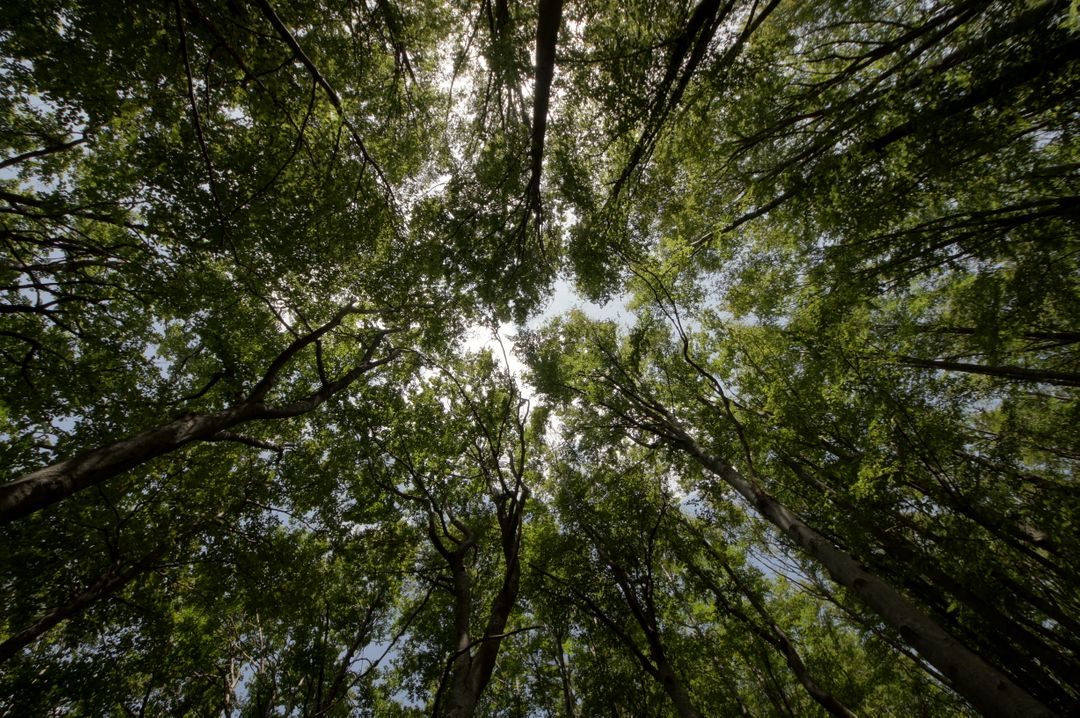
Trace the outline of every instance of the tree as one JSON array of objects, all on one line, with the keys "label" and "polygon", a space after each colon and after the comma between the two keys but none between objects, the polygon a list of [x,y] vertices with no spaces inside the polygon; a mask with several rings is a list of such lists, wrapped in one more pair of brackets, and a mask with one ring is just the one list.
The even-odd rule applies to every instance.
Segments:
[{"label": "tree", "polygon": [[[655,488],[641,485],[647,474],[640,466],[626,466],[614,456],[608,456],[610,475],[575,455],[559,470],[561,494],[555,499],[568,536],[578,535],[580,543],[563,551],[579,560],[584,553],[587,563],[570,567],[570,577],[563,579],[545,572],[564,591],[618,640],[640,664],[641,669],[661,686],[681,718],[701,716],[687,688],[686,671],[680,669],[671,643],[679,639],[669,631],[673,620],[665,615],[663,598],[681,599],[669,566],[665,566],[661,531],[669,508],[667,496],[654,497]],[[602,577],[607,585],[596,586],[594,577]]]},{"label": "tree", "polygon": [[[522,571],[521,558],[525,511],[528,506],[536,429],[528,429],[528,407],[509,373],[491,385],[491,376],[500,372],[490,353],[476,358],[474,362],[440,369],[446,375],[419,390],[410,405],[396,407],[386,425],[371,429],[371,439],[382,451],[367,462],[375,482],[400,500],[402,511],[418,511],[416,519],[442,567],[430,570],[432,585],[446,591],[450,600],[445,666],[432,699],[432,714],[456,717],[473,715],[494,670],[503,639],[537,627],[510,628],[508,624],[516,609]],[[439,427],[440,436],[434,436],[420,427]]]},{"label": "tree", "polygon": [[[1077,23],[1072,2],[748,2],[450,1],[175,0],[167,4],[32,0],[0,9],[0,542],[0,712],[19,714],[427,715],[1068,715],[1080,711],[1080,591],[1077,489],[1080,283],[1077,262]],[[536,321],[559,277],[593,300],[618,297],[629,320],[612,324],[572,313]],[[514,322],[517,350],[476,353],[475,336]]]},{"label": "tree", "polygon": [[[1047,709],[998,669],[957,640],[892,585],[867,569],[857,558],[803,520],[764,488],[751,462],[748,476],[707,448],[659,396],[677,391],[677,365],[649,366],[651,345],[648,325],[624,343],[617,340],[610,327],[590,327],[579,314],[564,327],[555,327],[554,341],[569,341],[564,345],[540,345],[535,349],[542,385],[556,397],[582,395],[601,423],[620,428],[634,441],[645,443],[656,441],[688,455],[740,497],[791,542],[826,569],[832,579],[861,598],[887,624],[897,631],[979,709],[988,714],[1048,713]],[[730,403],[718,382],[705,387],[716,394],[727,409],[731,426],[726,430],[737,435],[742,450],[751,451],[740,423],[730,412]],[[690,340],[683,334],[683,355],[675,360],[696,368],[707,380],[716,381],[686,353]],[[572,345],[582,354],[560,367],[557,358],[568,358]],[[721,407],[698,395],[691,398],[717,410]],[[663,383],[654,388],[646,377],[654,376]],[[701,378],[695,373],[688,381],[700,384]]]}]

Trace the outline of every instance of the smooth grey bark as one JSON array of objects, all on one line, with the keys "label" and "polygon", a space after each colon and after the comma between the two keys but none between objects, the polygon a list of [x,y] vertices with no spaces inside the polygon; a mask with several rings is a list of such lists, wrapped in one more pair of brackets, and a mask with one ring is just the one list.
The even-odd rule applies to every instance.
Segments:
[{"label": "smooth grey bark", "polygon": [[1005,365],[1001,366],[993,366],[942,360],[932,360],[906,356],[898,356],[895,360],[902,365],[921,368],[978,374],[1013,380],[1036,382],[1062,386],[1080,386],[1080,373],[1052,371]]},{"label": "smooth grey bark", "polygon": [[683,450],[745,498],[766,519],[826,569],[833,580],[849,589],[872,609],[946,678],[955,689],[985,715],[1006,718],[1030,718],[1055,715],[1048,708],[1014,683],[1001,672],[964,646],[889,584],[870,572],[850,555],[837,547],[764,491],[745,478],[732,466],[710,455],[688,434],[675,425],[671,443]]},{"label": "smooth grey bark", "polygon": [[[1041,701],[1058,700],[1057,709],[1073,700],[1061,691],[1061,677],[1080,674],[1080,664],[1070,657],[1079,653],[1079,646],[1048,630],[1046,626],[1027,617],[1018,619],[998,602],[990,600],[936,564],[922,559],[911,540],[885,529],[872,519],[862,523],[894,563],[906,564],[917,562],[918,577],[908,577],[903,584],[905,589],[929,605],[946,594],[980,617],[980,628],[991,627],[996,635],[994,646],[998,656],[1007,656],[1012,674],[1026,686],[1037,691]],[[1027,616],[1028,608],[1034,608],[1074,633],[1080,632],[1080,625],[1057,605],[1041,596],[1027,584],[1022,584],[994,570],[1011,601],[1021,602],[1018,615]],[[784,463],[801,479],[818,488],[840,511],[855,512],[859,509],[821,480],[807,472],[797,461],[785,459]],[[978,522],[1006,543],[1012,545],[1011,535],[994,527],[991,522],[968,514],[963,503],[956,505],[946,498],[931,496],[934,501],[947,503],[957,509],[958,513]],[[902,520],[900,526],[925,540],[935,540],[923,528],[907,520]],[[1009,522],[1003,518],[1002,527]],[[1025,547],[1014,546],[1018,551]],[[1030,570],[1039,571],[1034,565]]]},{"label": "smooth grey bark", "polygon": [[265,400],[267,393],[274,387],[282,370],[302,349],[316,343],[351,314],[371,312],[348,306],[341,310],[327,323],[295,340],[274,359],[261,379],[245,399],[226,409],[211,413],[187,415],[127,438],[29,473],[0,487],[0,524],[7,523],[58,502],[71,495],[193,442],[229,439],[228,430],[250,421],[288,418],[312,411],[336,393],[349,386],[363,374],[396,358],[400,352],[392,348],[383,359],[373,360],[374,353],[391,330],[378,330],[366,348],[359,363],[336,379],[330,380],[323,375],[319,389],[295,401],[279,406],[268,406]]},{"label": "smooth grey bark", "polygon": [[255,418],[256,406],[241,405],[220,412],[184,417],[106,446],[29,473],[14,481],[0,486],[0,523],[6,523],[58,502],[62,499],[157,457],[171,452],[193,441],[210,437],[218,432]]}]

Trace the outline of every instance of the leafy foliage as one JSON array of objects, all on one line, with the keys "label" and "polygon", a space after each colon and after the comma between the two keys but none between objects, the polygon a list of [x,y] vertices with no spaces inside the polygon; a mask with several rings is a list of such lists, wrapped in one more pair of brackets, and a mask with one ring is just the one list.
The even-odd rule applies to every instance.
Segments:
[{"label": "leafy foliage", "polygon": [[[164,4],[29,0],[0,7],[0,541],[0,715],[326,716],[1070,715],[1080,710],[1080,595],[1077,473],[1080,372],[1076,14],[1067,0],[930,2],[615,2],[180,0]],[[592,300],[623,298],[629,321],[604,321],[575,310],[537,320],[560,276]],[[504,351],[474,351],[466,337],[515,322],[520,375]]]}]

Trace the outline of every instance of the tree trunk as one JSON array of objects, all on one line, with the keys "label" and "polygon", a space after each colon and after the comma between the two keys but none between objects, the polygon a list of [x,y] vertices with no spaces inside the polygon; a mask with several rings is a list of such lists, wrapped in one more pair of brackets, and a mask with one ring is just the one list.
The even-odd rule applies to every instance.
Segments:
[{"label": "tree trunk", "polygon": [[1015,366],[993,366],[941,360],[933,360],[904,356],[898,356],[895,361],[903,365],[922,368],[978,374],[1013,380],[1044,383],[1062,386],[1080,386],[1080,374],[1069,372],[1048,371]]},{"label": "tree trunk", "polygon": [[214,413],[186,415],[160,426],[35,471],[0,486],[0,525],[15,520],[153,459],[172,452],[194,441],[227,438],[221,434],[236,425],[255,420],[291,418],[312,411],[336,393],[349,386],[363,374],[396,358],[399,352],[391,349],[383,359],[374,360],[373,355],[391,330],[377,330],[365,350],[359,362],[333,381],[320,374],[321,382],[318,389],[288,404],[274,407],[267,406],[264,400],[285,367],[301,351],[314,344],[319,357],[319,340],[338,326],[351,314],[375,312],[348,305],[340,310],[325,324],[293,341],[275,357],[260,380],[245,399],[229,408]]},{"label": "tree trunk", "polygon": [[258,407],[243,404],[223,411],[209,414],[182,417],[158,427],[27,474],[16,480],[0,486],[0,523],[7,523],[55,503],[79,491],[92,486],[148,461],[176,450],[191,442],[210,437],[254,417]]},{"label": "tree trunk", "polygon": [[1012,682],[1009,678],[961,644],[891,586],[868,571],[851,556],[838,548],[762,490],[743,477],[735,468],[706,453],[691,437],[676,426],[671,426],[677,438],[669,439],[745,498],[765,518],[824,567],[835,581],[852,591],[948,679],[955,689],[985,715],[1015,718],[1030,718],[1054,715],[1049,709]]},{"label": "tree trunk", "polygon": [[[892,565],[901,567],[900,579],[907,590],[935,612],[937,621],[949,621],[946,605],[950,596],[980,617],[980,628],[991,628],[992,644],[1001,663],[1008,666],[1011,676],[1035,692],[1039,699],[1060,707],[1073,701],[1060,688],[1060,677],[1077,674],[1077,668],[1064,666],[1077,651],[1064,635],[1054,633],[1039,621],[1010,619],[1008,608],[1013,607],[1026,616],[1033,607],[1062,627],[1076,632],[1076,623],[1057,606],[1044,600],[1027,585],[1020,585],[1007,575],[996,576],[1004,592],[993,601],[975,591],[933,562],[927,561],[905,534],[890,532],[872,518],[858,521],[874,538]],[[785,460],[785,464],[801,479],[828,493],[837,510],[855,516],[859,509],[820,480],[806,472],[794,461]],[[912,486],[939,504],[950,506],[1010,543],[1005,533],[998,532],[993,525],[964,510],[964,504],[954,504],[952,495],[938,496],[913,483]],[[914,532],[923,541],[940,544],[941,540],[914,523],[903,519],[901,525],[904,530]],[[973,636],[956,633],[961,640],[969,642]],[[1053,644],[1067,649],[1063,652],[1055,649]]]},{"label": "tree trunk", "polygon": [[530,177],[528,187],[528,209],[539,210],[541,200],[539,196],[551,86],[553,80],[556,55],[557,38],[562,16],[563,0],[540,0],[538,6],[538,18],[535,51],[535,70],[530,151]]}]

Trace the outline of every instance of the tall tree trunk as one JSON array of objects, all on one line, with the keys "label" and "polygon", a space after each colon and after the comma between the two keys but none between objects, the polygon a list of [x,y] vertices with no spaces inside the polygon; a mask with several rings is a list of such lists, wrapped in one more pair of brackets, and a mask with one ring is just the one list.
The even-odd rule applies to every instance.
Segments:
[{"label": "tall tree trunk", "polygon": [[977,374],[1015,380],[1044,383],[1063,386],[1080,386],[1080,374],[1074,373],[1043,370],[1014,366],[990,366],[977,364],[940,360],[921,359],[916,357],[900,356],[894,359],[902,365],[923,368]]},{"label": "tall tree trunk", "polygon": [[[600,403],[633,430],[647,432],[672,448],[686,453],[743,497],[763,517],[827,570],[832,579],[860,598],[947,680],[956,691],[987,716],[1030,718],[1055,715],[1048,707],[946,631],[934,620],[891,585],[868,570],[852,556],[805,522],[730,464],[706,452],[665,405],[651,396],[610,350],[597,345],[615,367],[615,373],[603,373],[602,377],[630,408],[601,399]],[[690,357],[687,337],[677,325],[682,341],[682,358],[712,384],[714,389],[724,400],[723,405],[736,430],[739,441],[749,458],[750,448],[741,423],[732,414],[727,396],[715,378]]]},{"label": "tall tree trunk", "polygon": [[[451,663],[450,691],[445,710],[440,711],[437,703],[435,709],[438,714],[450,718],[471,718],[482,695],[492,676],[507,621],[516,601],[519,582],[519,568],[516,564],[507,572],[502,589],[493,601],[484,635],[476,641],[470,640],[467,624],[458,628],[458,647]],[[455,614],[461,617],[465,612],[460,610],[457,593],[455,599]],[[457,591],[458,580],[454,580]]]},{"label": "tall tree trunk", "polygon": [[1013,718],[1029,718],[1054,715],[1049,709],[1011,681],[1008,677],[960,643],[889,584],[870,572],[850,555],[837,547],[761,489],[742,476],[734,467],[705,452],[693,438],[676,425],[671,425],[672,435],[667,441],[683,450],[745,498],[766,519],[825,568],[833,579],[861,599],[948,679],[954,688],[985,715]]},{"label": "tall tree trunk", "polygon": [[239,438],[227,434],[228,429],[253,420],[290,418],[312,411],[336,393],[346,388],[366,372],[395,358],[399,352],[392,350],[383,359],[373,360],[374,353],[389,331],[380,329],[366,348],[360,361],[337,379],[322,377],[319,389],[291,403],[274,407],[267,406],[264,400],[283,369],[301,350],[317,342],[341,323],[347,315],[361,312],[350,305],[342,309],[327,323],[292,342],[273,360],[260,381],[244,400],[227,409],[211,413],[184,416],[157,427],[29,473],[0,487],[0,524],[10,522],[53,504],[75,493],[196,441],[228,438],[235,441]]},{"label": "tall tree trunk", "polygon": [[[981,628],[991,627],[997,656],[1004,657],[1011,675],[1046,701],[1055,701],[1058,708],[1076,701],[1061,691],[1059,677],[1077,674],[1078,669],[1062,664],[1075,663],[1069,654],[1076,651],[1064,632],[1055,634],[1039,621],[1009,619],[1008,607],[1013,606],[1023,614],[1034,608],[1064,628],[1076,633],[1077,623],[1058,606],[1044,600],[1027,585],[1021,585],[1004,573],[997,578],[1009,601],[1003,611],[1001,597],[989,600],[926,558],[904,534],[891,532],[870,517],[859,522],[876,541],[893,566],[915,568],[915,578],[902,569],[900,574],[904,587],[936,612],[938,620],[949,620],[945,606],[950,596],[979,616]],[[805,471],[798,462],[785,459],[784,463],[800,478],[828,495],[838,510],[852,516],[858,516],[859,508],[822,481]],[[979,520],[953,503],[951,494],[941,497],[927,492],[920,486],[913,486],[937,503],[949,506],[973,520]],[[902,520],[901,526],[926,541],[940,543],[940,539],[913,522]],[[978,521],[989,530],[994,531],[992,524]],[[956,634],[963,640],[971,641],[965,634]]]},{"label": "tall tree trunk", "polygon": [[540,187],[551,87],[554,75],[558,31],[561,24],[563,0],[539,0],[535,53],[535,71],[530,149],[530,176],[527,193],[528,210],[539,213],[540,209]]}]

